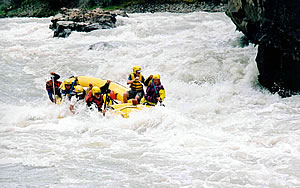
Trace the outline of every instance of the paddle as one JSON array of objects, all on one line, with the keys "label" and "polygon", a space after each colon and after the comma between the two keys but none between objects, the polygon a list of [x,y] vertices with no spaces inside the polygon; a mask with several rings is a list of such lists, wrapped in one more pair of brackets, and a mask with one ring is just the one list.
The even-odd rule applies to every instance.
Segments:
[{"label": "paddle", "polygon": [[153,86],[155,90],[156,96],[158,96],[158,94],[154,83],[153,79],[151,79]]},{"label": "paddle", "polygon": [[53,100],[56,105],[56,96],[55,89],[54,76],[51,76],[53,86],[53,90],[54,98]]},{"label": "paddle", "polygon": [[[139,77],[136,77],[136,82],[137,80],[140,84],[144,85],[139,79]],[[143,88],[143,92],[144,92],[144,88],[142,87]]]},{"label": "paddle", "polygon": [[[155,89],[156,97],[159,97],[159,95],[155,86],[153,79],[151,79],[154,89]],[[160,102],[160,106],[165,106],[164,103],[163,105],[161,100],[158,102]]]},{"label": "paddle", "polygon": [[[110,90],[108,89],[110,84],[109,82],[105,92],[106,95],[105,103],[104,103],[104,110],[106,110],[106,107],[108,104],[110,102],[108,101],[108,91]],[[102,115],[105,116],[105,113]],[[107,105],[106,104],[107,104]]]},{"label": "paddle", "polygon": [[75,79],[72,83],[72,87],[71,87],[69,95],[69,99],[71,99],[71,94],[75,84],[77,80],[76,77]]},{"label": "paddle", "polygon": [[112,104],[118,104],[118,102],[117,102],[110,96],[109,95],[109,100],[113,101],[112,102]]},{"label": "paddle", "polygon": [[72,88],[71,86],[70,93],[69,93],[70,95],[74,87],[76,81],[75,79],[72,83]]}]

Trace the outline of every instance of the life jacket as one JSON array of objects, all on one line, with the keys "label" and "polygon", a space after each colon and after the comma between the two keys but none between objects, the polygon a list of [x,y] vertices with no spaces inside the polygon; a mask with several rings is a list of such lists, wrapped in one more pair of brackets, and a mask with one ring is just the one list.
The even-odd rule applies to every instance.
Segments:
[{"label": "life jacket", "polygon": [[85,98],[86,94],[85,90],[83,90],[83,94],[79,95],[76,93],[75,94],[77,101],[81,100]]},{"label": "life jacket", "polygon": [[[50,80],[46,82],[46,89],[49,90],[49,89],[53,90],[53,84],[52,80]],[[55,90],[58,90],[62,82],[58,81],[54,81],[54,84]]]},{"label": "life jacket", "polygon": [[61,94],[62,92],[63,96],[68,96],[73,95],[71,96],[75,95],[75,92],[71,92],[71,89],[68,89],[64,88],[66,89],[61,89]]},{"label": "life jacket", "polygon": [[[157,103],[158,102],[156,98],[159,97],[163,100],[165,96],[165,93],[160,91],[164,90],[164,88],[161,84],[161,82],[159,85],[155,85],[155,87],[154,89],[154,84],[151,84],[151,85],[147,87],[146,93],[144,97],[147,101],[154,103]],[[155,91],[155,90],[156,87],[157,95]]]},{"label": "life jacket", "polygon": [[89,91],[88,95],[86,96],[85,100],[88,106],[91,106],[93,103],[97,105],[99,111],[101,111],[101,108],[103,104],[103,97],[104,96],[100,95],[100,99],[98,99],[94,96],[92,95],[92,91]]},{"label": "life jacket", "polygon": [[[144,75],[140,74],[139,79],[139,81],[135,81],[131,84],[130,88],[135,91],[139,91],[143,90],[143,85],[141,84],[143,80],[143,78],[142,80],[143,76]],[[132,73],[130,74],[131,80],[134,80],[137,76],[136,74]]]}]

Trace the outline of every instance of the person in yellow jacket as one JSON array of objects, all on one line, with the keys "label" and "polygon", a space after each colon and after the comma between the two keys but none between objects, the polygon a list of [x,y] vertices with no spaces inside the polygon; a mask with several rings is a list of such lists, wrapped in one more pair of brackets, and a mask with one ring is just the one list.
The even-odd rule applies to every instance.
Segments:
[{"label": "person in yellow jacket", "polygon": [[150,75],[149,78],[151,79],[151,83],[149,85],[146,90],[146,94],[144,96],[141,101],[142,104],[155,105],[159,102],[161,103],[164,100],[165,96],[165,90],[163,86],[160,81],[160,76],[159,74],[155,74],[154,76]]},{"label": "person in yellow jacket", "polygon": [[127,85],[131,85],[130,86],[131,89],[123,94],[123,102],[126,103],[128,102],[128,99],[133,99],[133,103],[139,103],[141,99],[144,95],[143,85],[148,85],[148,84],[150,81],[150,79],[145,80],[144,76],[141,73],[141,67],[139,66],[135,66],[133,67],[133,71],[129,76],[127,81]]},{"label": "person in yellow jacket", "polygon": [[60,85],[60,89],[62,96],[62,100],[65,101],[70,101],[72,96],[75,95],[75,92],[73,91],[75,86],[77,86],[79,84],[78,79],[78,77],[71,76],[71,77],[65,80],[64,80],[63,84]]}]

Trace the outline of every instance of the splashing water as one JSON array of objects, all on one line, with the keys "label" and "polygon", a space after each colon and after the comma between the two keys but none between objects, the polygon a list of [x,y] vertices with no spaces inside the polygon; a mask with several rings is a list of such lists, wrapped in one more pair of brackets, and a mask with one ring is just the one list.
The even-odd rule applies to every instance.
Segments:
[{"label": "splashing water", "polygon": [[[240,44],[241,33],[235,32],[235,27],[224,13],[213,13],[195,12],[187,14],[158,13],[152,14],[131,14],[129,18],[118,17],[118,27],[110,30],[99,30],[88,33],[73,32],[68,38],[52,38],[53,32],[48,28],[51,18],[12,18],[0,19],[0,61],[1,65],[0,130],[0,187],[37,186],[132,187],[300,187],[300,120],[300,96],[295,96],[283,99],[260,88],[257,83],[258,72],[255,64],[256,48],[252,45],[242,48]],[[127,77],[134,65],[142,65],[144,76],[158,73],[166,90],[165,107],[158,107],[132,113],[128,119],[110,114],[104,117],[95,112],[80,111],[77,115],[69,114],[67,106],[57,106],[50,103],[45,90],[45,82],[49,77],[49,72],[53,71],[61,74],[62,80],[72,75],[84,75],[113,80],[125,85]],[[56,118],[63,113],[65,118]]]}]

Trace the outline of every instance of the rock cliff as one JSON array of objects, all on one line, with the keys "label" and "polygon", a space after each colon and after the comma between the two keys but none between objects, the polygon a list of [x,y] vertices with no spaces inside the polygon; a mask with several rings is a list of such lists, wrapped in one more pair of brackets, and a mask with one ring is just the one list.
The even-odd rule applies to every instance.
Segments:
[{"label": "rock cliff", "polygon": [[259,74],[258,79],[261,85],[267,88],[272,92],[277,92],[283,97],[298,93],[300,90],[300,8],[298,0],[228,0],[228,3],[226,13],[231,19],[237,27],[237,29],[243,32],[247,36],[249,40],[258,45],[258,51],[256,59]]}]

